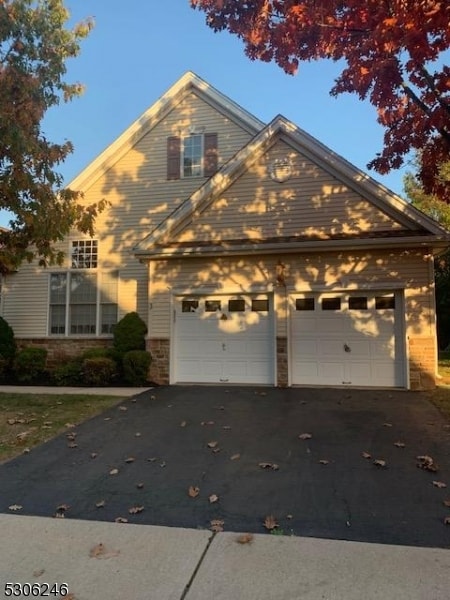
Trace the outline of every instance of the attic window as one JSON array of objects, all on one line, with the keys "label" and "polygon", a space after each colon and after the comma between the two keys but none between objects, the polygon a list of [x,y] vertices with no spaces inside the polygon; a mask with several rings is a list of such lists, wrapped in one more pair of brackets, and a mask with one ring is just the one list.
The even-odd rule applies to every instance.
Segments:
[{"label": "attic window", "polygon": [[98,240],[79,240],[75,241],[72,241],[71,254],[71,269],[81,269],[85,268],[92,269],[97,268],[98,258]]},{"label": "attic window", "polygon": [[199,177],[211,177],[217,170],[218,161],[217,142],[217,133],[191,133],[183,137],[173,136],[168,138],[167,143],[167,179],[174,180],[182,178]]}]

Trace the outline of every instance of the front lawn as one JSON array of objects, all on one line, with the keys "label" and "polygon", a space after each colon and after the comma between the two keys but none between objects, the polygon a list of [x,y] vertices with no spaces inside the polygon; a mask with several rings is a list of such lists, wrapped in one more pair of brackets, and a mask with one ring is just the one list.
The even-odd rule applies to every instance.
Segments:
[{"label": "front lawn", "polygon": [[76,425],[118,403],[124,400],[116,396],[102,396],[82,394],[73,395],[63,394],[26,394],[0,393],[0,463],[24,452],[31,448],[48,440],[65,430],[70,431],[71,424]]}]

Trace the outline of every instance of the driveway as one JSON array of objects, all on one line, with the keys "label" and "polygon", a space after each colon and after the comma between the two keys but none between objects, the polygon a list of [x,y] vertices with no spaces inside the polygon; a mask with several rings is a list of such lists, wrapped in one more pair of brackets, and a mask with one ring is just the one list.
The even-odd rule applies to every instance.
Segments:
[{"label": "driveway", "polygon": [[[67,433],[0,467],[0,511],[9,513],[8,506],[21,505],[20,514],[111,521],[121,518],[136,523],[209,529],[213,520],[223,521],[224,531],[265,532],[264,521],[278,525],[274,531],[281,534],[419,546],[450,547],[450,526],[443,523],[450,510],[443,502],[450,499],[450,425],[426,399],[426,395],[417,392],[337,389],[292,389],[186,386],[157,388],[128,400]],[[417,456],[429,455],[438,467],[438,472],[417,468]]]}]

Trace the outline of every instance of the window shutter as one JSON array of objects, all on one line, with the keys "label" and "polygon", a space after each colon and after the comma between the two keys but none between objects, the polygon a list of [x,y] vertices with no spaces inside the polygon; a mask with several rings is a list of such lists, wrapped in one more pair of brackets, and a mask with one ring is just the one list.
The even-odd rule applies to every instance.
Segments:
[{"label": "window shutter", "polygon": [[204,135],[204,177],[210,177],[217,171],[218,167],[218,138],[217,133],[208,133]]},{"label": "window shutter", "polygon": [[167,139],[167,180],[180,179],[181,157],[181,142],[179,137],[174,136]]}]

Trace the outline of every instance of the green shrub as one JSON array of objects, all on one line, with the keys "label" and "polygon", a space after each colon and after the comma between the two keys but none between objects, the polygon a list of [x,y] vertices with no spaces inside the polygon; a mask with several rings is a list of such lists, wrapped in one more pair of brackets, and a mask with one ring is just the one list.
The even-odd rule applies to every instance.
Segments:
[{"label": "green shrub", "polygon": [[132,312],[125,315],[113,328],[114,344],[114,349],[122,355],[131,350],[145,350],[145,338],[147,331],[147,327],[145,323],[136,312]]},{"label": "green shrub", "polygon": [[82,360],[86,359],[95,358],[108,358],[120,363],[121,358],[120,355],[115,348],[105,347],[100,347],[98,348],[92,348],[87,350],[83,352],[81,356]]},{"label": "green shrub", "polygon": [[14,337],[14,332],[10,325],[8,324],[6,320],[0,317],[0,356],[6,361],[7,365],[11,364],[14,358],[16,351],[16,345]]},{"label": "green shrub", "polygon": [[14,367],[13,365],[14,374],[18,381],[22,383],[31,383],[40,382],[45,374],[46,372],[46,368],[47,350],[43,348],[29,347],[18,351],[14,360]]},{"label": "green shrub", "polygon": [[59,386],[79,386],[82,382],[82,361],[80,356],[76,358],[70,359],[56,366],[51,373],[54,383]]},{"label": "green shrub", "polygon": [[123,355],[123,367],[124,379],[129,385],[138,386],[145,385],[148,380],[148,373],[152,358],[150,353],[142,350],[132,350]]},{"label": "green shrub", "polygon": [[117,374],[117,364],[113,359],[105,357],[97,357],[93,358],[85,358],[82,363],[81,372],[83,383],[90,386],[105,386],[109,385]]}]

